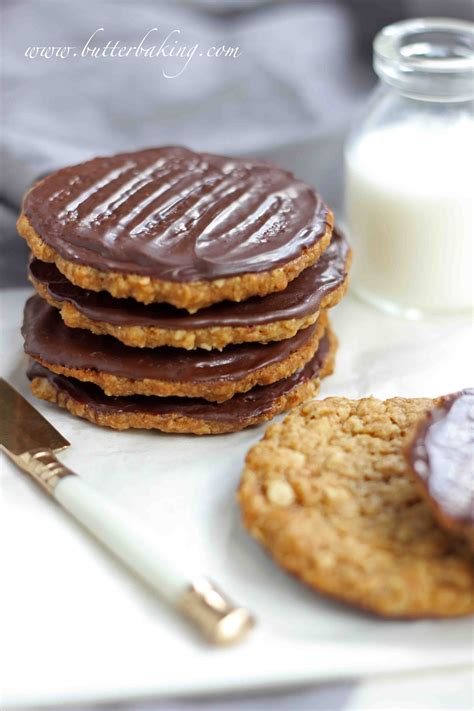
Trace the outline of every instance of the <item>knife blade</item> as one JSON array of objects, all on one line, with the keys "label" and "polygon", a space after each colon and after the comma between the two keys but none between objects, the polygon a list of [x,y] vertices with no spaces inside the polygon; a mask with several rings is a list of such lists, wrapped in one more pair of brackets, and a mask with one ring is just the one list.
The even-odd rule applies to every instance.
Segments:
[{"label": "knife blade", "polygon": [[186,575],[168,549],[170,544],[160,547],[159,542],[137,522],[102,496],[56,458],[55,453],[70,444],[44,417],[4,380],[0,378],[0,447],[21,469],[32,477],[41,487],[124,563],[145,581],[169,603],[195,625],[208,640],[216,644],[229,644],[240,640],[254,625],[254,618],[245,608],[234,605],[221,590],[205,577]]},{"label": "knife blade", "polygon": [[67,439],[60,434],[33,406],[2,378],[0,378],[0,448],[7,454],[18,456],[45,446],[55,452],[63,449],[70,445]]}]

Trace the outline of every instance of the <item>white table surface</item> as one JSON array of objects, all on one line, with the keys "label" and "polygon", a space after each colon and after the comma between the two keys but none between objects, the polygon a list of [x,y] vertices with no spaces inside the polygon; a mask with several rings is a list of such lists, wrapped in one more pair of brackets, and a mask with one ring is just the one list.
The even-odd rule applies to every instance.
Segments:
[{"label": "white table surface", "polygon": [[[100,491],[144,521],[190,566],[197,564],[257,614],[260,626],[244,645],[223,651],[204,648],[189,631],[3,458],[1,462],[3,581],[0,590],[4,703],[6,707],[79,704],[79,708],[94,708],[101,701],[126,709],[233,709],[240,711],[267,709],[462,709],[472,708],[472,620],[391,622],[375,619],[322,599],[277,568],[241,528],[234,495],[246,449],[261,437],[263,427],[215,438],[199,438],[148,433],[120,433],[94,427],[48,405],[35,404],[73,444],[61,457]],[[349,297],[333,313],[333,322],[341,343],[335,375],[324,382],[320,395],[433,396],[469,385],[473,350],[470,322],[456,319],[414,323],[383,315]],[[0,371],[15,387],[28,394],[19,330],[26,289],[1,292],[3,329],[0,341]]]}]

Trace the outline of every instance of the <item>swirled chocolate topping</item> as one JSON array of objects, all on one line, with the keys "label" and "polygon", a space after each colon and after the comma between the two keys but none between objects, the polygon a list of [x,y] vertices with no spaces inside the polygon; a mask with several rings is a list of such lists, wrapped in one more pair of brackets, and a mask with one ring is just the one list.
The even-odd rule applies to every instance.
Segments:
[{"label": "swirled chocolate topping", "polygon": [[267,344],[253,344],[231,345],[220,351],[189,351],[168,347],[138,349],[126,346],[111,336],[97,336],[86,330],[70,329],[64,324],[58,311],[36,295],[28,300],[25,307],[23,327],[24,347],[27,354],[48,364],[77,369],[91,369],[134,380],[154,379],[181,382],[203,383],[213,381],[239,380],[247,374],[271,364],[280,362],[307,343],[315,333],[317,323],[299,332],[292,338]]},{"label": "swirled chocolate topping", "polygon": [[210,280],[252,272],[270,271],[296,258],[324,235],[332,219],[331,212],[312,188],[297,179],[290,173],[272,165],[244,158],[230,158],[191,151],[181,147],[163,147],[95,159],[59,170],[43,179],[25,195],[23,210],[30,223],[43,240],[65,259],[101,270],[144,275],[157,279],[180,282]]},{"label": "swirled chocolate topping", "polygon": [[271,408],[276,399],[291,392],[296,387],[318,376],[327,358],[330,345],[326,335],[321,339],[317,353],[305,366],[291,376],[270,385],[257,386],[246,393],[237,394],[223,403],[215,403],[199,398],[141,396],[113,397],[105,395],[98,386],[53,373],[34,361],[30,363],[27,373],[30,380],[36,377],[46,378],[59,391],[63,391],[79,403],[87,405],[97,411],[110,414],[135,412],[154,415],[178,414],[201,420],[239,423],[266,414]]},{"label": "swirled chocolate topping", "polygon": [[429,413],[426,419],[419,427],[409,451],[409,457],[413,468],[424,484],[430,497],[443,515],[464,526],[474,527],[474,388],[470,388],[441,399],[441,403]]},{"label": "swirled chocolate topping", "polygon": [[92,321],[104,322],[122,326],[152,326],[176,330],[181,329],[188,330],[215,327],[257,325],[305,317],[318,311],[325,297],[343,285],[347,276],[350,249],[341,233],[335,231],[330,245],[314,265],[305,270],[282,291],[263,297],[254,297],[242,302],[221,302],[192,314],[183,309],[178,309],[168,304],[160,303],[145,305],[130,299],[116,299],[106,292],[95,292],[82,289],[69,282],[54,265],[33,258],[29,266],[31,278],[46,287],[51,297],[57,302],[70,302],[80,312]]}]

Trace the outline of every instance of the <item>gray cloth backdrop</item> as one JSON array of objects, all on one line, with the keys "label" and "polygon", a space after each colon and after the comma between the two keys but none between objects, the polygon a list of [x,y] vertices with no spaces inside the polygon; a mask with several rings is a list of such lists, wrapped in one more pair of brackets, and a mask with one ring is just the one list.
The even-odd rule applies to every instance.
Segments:
[{"label": "gray cloth backdrop", "polygon": [[[2,151],[0,280],[3,286],[23,283],[26,248],[15,236],[14,224],[23,192],[37,177],[57,167],[93,156],[161,144],[184,144],[191,147],[230,154],[250,153],[268,156],[297,169],[301,176],[314,181],[327,199],[334,203],[344,128],[373,81],[369,64],[358,60],[353,12],[346,3],[277,3],[239,2],[163,3],[150,0],[101,0],[94,2],[70,0],[4,1],[3,6],[4,117],[2,123]],[[32,46],[82,46],[100,26],[106,30],[95,37],[96,44],[119,40],[122,45],[136,45],[150,28],[159,28],[148,43],[161,43],[171,30],[180,29],[179,42],[189,47],[199,42],[199,49],[179,76],[168,80],[162,73],[175,74],[183,67],[183,60],[138,58],[26,58],[25,51]],[[223,44],[241,49],[239,58],[199,58],[198,51]],[[284,149],[285,144],[325,135],[321,150],[309,155],[305,144],[294,153]]]},{"label": "gray cloth backdrop", "polygon": [[[203,0],[192,2],[141,0],[2,0],[2,34],[3,112],[1,124],[2,176],[0,187],[0,286],[25,284],[26,247],[15,236],[15,221],[23,192],[35,179],[54,168],[97,155],[161,144],[177,144],[230,154],[257,154],[279,162],[315,184],[330,204],[340,207],[342,146],[346,130],[375,80],[370,68],[370,43],[373,35],[382,25],[408,14],[473,15],[473,0],[334,0],[330,2],[271,2],[263,0]],[[136,46],[148,30],[158,28],[147,44],[160,44],[172,30],[181,30],[171,38],[188,47],[200,45],[183,72],[169,80],[163,74],[177,74],[183,67],[183,59],[133,57],[80,57],[80,49],[95,30],[105,28],[95,36],[95,45],[119,40],[121,45]],[[25,57],[28,46],[75,46],[78,57],[42,59]],[[199,52],[220,44],[240,48],[239,58],[200,58]]]}]

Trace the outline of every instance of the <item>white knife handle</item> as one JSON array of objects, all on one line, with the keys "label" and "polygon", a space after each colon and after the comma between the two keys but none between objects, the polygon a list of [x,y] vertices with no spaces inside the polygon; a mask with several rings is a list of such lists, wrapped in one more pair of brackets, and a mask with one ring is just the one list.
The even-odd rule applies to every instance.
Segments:
[{"label": "white knife handle", "polygon": [[51,450],[42,449],[15,457],[17,464],[28,473],[66,510],[124,563],[145,581],[166,600],[191,619],[213,643],[227,643],[237,641],[254,625],[253,617],[244,609],[235,606],[206,578],[193,579],[185,575],[172,557],[165,553],[163,546],[158,548],[156,539],[118,508],[109,502],[59,461]]},{"label": "white knife handle", "polygon": [[135,524],[130,518],[93,489],[78,476],[66,476],[58,481],[53,492],[53,497],[75,518],[103,544],[108,548],[129,567],[162,595],[164,599],[173,604],[189,585],[189,579],[176,567],[175,562],[162,551],[158,554],[156,542],[146,531]]}]

